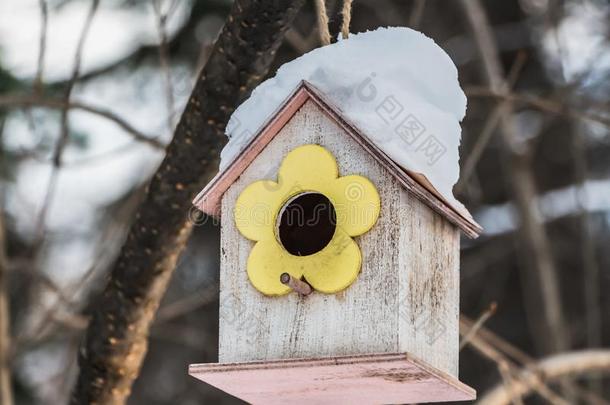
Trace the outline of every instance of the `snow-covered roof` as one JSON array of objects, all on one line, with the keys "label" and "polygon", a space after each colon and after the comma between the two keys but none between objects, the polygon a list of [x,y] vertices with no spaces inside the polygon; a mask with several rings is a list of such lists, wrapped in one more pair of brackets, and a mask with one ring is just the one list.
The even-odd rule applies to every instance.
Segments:
[{"label": "snow-covered roof", "polygon": [[247,143],[237,151],[237,156],[213,178],[194,200],[193,204],[208,215],[219,216],[221,199],[225,192],[239,177],[242,173],[293,116],[306,101],[311,100],[336,122],[375,159],[386,168],[393,177],[416,197],[457,226],[469,237],[477,237],[482,229],[472,218],[465,208],[454,207],[446,201],[424,176],[406,170],[398,165],[370,139],[360,131],[318,90],[312,85],[302,80],[293,92],[279,106],[268,118],[260,130],[255,134],[244,139]]},{"label": "snow-covered roof", "polygon": [[221,153],[221,170],[226,168],[303,79],[316,87],[339,111],[398,165],[408,171],[424,176],[450,205],[460,211],[467,211],[453,196],[452,189],[459,177],[459,148],[461,136],[460,122],[465,115],[466,98],[458,82],[457,69],[448,55],[431,39],[419,32],[403,27],[391,27],[352,35],[347,39],[314,50],[280,67],[274,77],[265,81],[254,90],[249,99],[236,109],[225,130],[230,140]]}]

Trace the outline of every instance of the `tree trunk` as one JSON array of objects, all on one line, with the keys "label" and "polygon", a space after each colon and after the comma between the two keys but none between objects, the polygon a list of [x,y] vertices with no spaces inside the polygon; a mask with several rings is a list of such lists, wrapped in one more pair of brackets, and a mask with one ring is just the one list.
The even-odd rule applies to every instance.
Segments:
[{"label": "tree trunk", "polygon": [[217,168],[219,151],[226,141],[223,130],[234,108],[266,74],[287,29],[303,4],[303,0],[236,0],[223,29],[189,99],[164,159],[149,185],[147,196],[137,211],[135,219],[103,293],[94,305],[91,319],[78,358],[80,373],[71,400],[71,404],[124,404],[133,383],[138,374],[147,348],[147,339],[151,323],[175,266],[177,260],[192,230],[187,214],[193,197],[200,190]]}]

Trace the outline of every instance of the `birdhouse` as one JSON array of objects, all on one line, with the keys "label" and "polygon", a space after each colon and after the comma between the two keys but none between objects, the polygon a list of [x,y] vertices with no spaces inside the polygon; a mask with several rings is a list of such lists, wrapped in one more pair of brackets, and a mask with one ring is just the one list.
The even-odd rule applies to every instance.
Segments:
[{"label": "birdhouse", "polygon": [[458,380],[459,338],[459,257],[460,231],[473,238],[482,230],[468,213],[448,203],[423,176],[400,168],[363,133],[354,126],[313,86],[303,81],[226,168],[222,170],[196,198],[193,204],[204,212],[221,219],[220,307],[219,324],[219,363],[192,365],[189,374],[251,404],[305,403],[408,403],[473,400],[476,392]]}]

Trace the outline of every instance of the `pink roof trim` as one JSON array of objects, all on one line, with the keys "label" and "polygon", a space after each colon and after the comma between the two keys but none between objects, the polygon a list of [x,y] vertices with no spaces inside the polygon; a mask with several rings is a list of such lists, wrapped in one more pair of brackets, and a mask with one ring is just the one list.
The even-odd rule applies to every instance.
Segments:
[{"label": "pink roof trim", "polygon": [[218,173],[196,197],[193,201],[194,205],[202,211],[213,216],[219,216],[221,199],[226,190],[233,184],[258,155],[303,105],[307,100],[311,100],[340,126],[374,158],[390,172],[402,185],[419,199],[459,228],[469,237],[476,238],[483,230],[467,211],[458,209],[448,204],[423,175],[406,171],[394,162],[342,115],[338,109],[333,107],[317,89],[307,82],[303,81],[282,104],[247,145],[229,165],[226,169]]}]

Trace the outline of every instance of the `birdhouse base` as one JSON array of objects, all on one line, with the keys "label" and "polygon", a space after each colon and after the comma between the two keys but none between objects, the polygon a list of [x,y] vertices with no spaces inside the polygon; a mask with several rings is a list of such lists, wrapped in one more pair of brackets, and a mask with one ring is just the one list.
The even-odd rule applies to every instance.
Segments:
[{"label": "birdhouse base", "polygon": [[445,373],[406,353],[390,353],[340,357],[282,360],[240,363],[193,364],[188,367],[190,375],[249,403],[256,404],[322,404],[326,403],[391,404],[475,400],[476,391],[449,374]]}]

